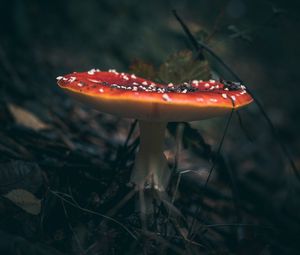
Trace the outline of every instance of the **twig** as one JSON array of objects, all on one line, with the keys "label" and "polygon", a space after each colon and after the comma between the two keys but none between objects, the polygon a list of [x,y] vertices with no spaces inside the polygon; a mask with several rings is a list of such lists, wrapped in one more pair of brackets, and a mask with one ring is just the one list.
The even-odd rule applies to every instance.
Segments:
[{"label": "twig", "polygon": [[203,48],[199,47],[199,43],[198,42],[192,34],[189,29],[186,25],[178,15],[176,11],[177,10],[174,10],[172,11],[175,17],[182,27],[184,31],[188,37],[195,51],[199,53],[198,57],[199,57],[200,60],[204,60],[205,58],[203,54],[202,49]]},{"label": "twig", "polygon": [[[132,153],[132,150],[130,150],[131,145],[128,145],[129,142],[135,129],[137,125],[137,120],[134,120],[131,125],[126,139],[122,147],[119,147],[115,162],[116,166],[117,169],[121,168],[124,163],[125,165],[127,157],[130,153]],[[136,141],[135,139],[134,143]],[[137,143],[136,147],[138,145]]]},{"label": "twig", "polygon": [[251,142],[255,141],[254,140],[247,130],[243,122],[240,114],[239,111],[236,111],[236,114],[238,118],[239,124],[241,128],[243,131],[243,132],[248,140]]},{"label": "twig", "polygon": [[176,172],[176,171],[178,167],[178,163],[180,155],[181,147],[182,149],[182,144],[183,130],[184,128],[181,123],[179,123],[177,124],[176,133],[176,138],[175,136],[176,144],[174,160],[174,165],[172,171],[173,173]]},{"label": "twig", "polygon": [[[207,178],[204,185],[203,190],[203,194],[201,197],[201,202],[198,206],[195,215],[196,215],[199,213],[200,209],[200,204],[202,204],[203,198],[206,191],[206,189],[212,173],[216,165],[216,158],[220,155],[221,149],[223,145],[225,137],[227,133],[231,120],[233,115],[234,109],[232,109],[229,116],[221,139],[219,144],[214,160],[213,158],[213,163],[211,167]],[[195,222],[196,217],[193,217],[192,223],[191,224],[189,228],[189,237],[192,232]]]},{"label": "twig", "polygon": [[[136,235],[131,231],[123,224],[115,219],[108,216],[95,211],[90,210],[86,208],[81,207],[74,199],[74,198],[67,194],[56,191],[49,189],[49,192],[56,196],[62,200],[76,208],[80,209],[82,211],[92,214],[100,216],[110,221],[111,221],[120,226],[131,236],[136,240],[138,239]],[[69,198],[73,201],[72,202],[67,199],[64,198],[64,196]]]},{"label": "twig", "polygon": [[[243,83],[242,79],[218,56],[215,52],[202,42],[198,40],[198,42],[192,34],[189,29],[178,15],[176,11],[174,10],[173,9],[173,13],[176,19],[178,20],[184,31],[190,40],[194,47],[198,53],[199,58],[200,60],[203,56],[203,49],[213,56],[232,76],[236,81]],[[295,175],[298,179],[300,182],[300,174],[298,170],[294,161],[288,151],[285,145],[278,136],[277,131],[270,118],[264,109],[262,105],[258,99],[256,97],[252,91],[247,88],[247,92],[251,95],[259,109],[261,113],[264,117],[268,124],[271,130],[273,136],[278,143],[283,153],[286,157],[287,158],[292,169]]]},{"label": "twig", "polygon": [[64,200],[61,199],[62,206],[66,217],[68,221],[68,225],[70,229],[73,234],[77,244],[79,248],[83,254],[86,254],[81,244],[77,234],[74,230],[69,220],[69,217],[66,209]]},{"label": "twig", "polygon": [[222,223],[220,224],[204,224],[203,227],[210,228],[227,227],[246,227],[261,228],[270,229],[274,231],[276,230],[271,226],[263,225],[250,224],[242,223]]},{"label": "twig", "polygon": [[[222,6],[222,8],[219,13],[214,22],[213,28],[211,33],[209,34],[207,38],[205,38],[205,42],[206,44],[209,43],[209,42],[215,35],[218,31],[220,26],[220,22],[224,16],[224,15],[226,12],[226,7],[224,6]],[[227,4],[226,2],[225,4]]]},{"label": "twig", "polygon": [[[148,230],[146,231],[141,230],[141,234],[148,237],[148,238],[152,238],[157,240],[159,242],[172,250],[173,250],[173,252],[180,254],[186,254],[186,252],[180,248],[175,246],[176,245],[171,245],[173,244],[169,242],[164,238],[162,238],[160,233],[155,233]],[[178,239],[183,239],[179,237],[178,237]]]},{"label": "twig", "polygon": [[127,149],[128,143],[135,129],[137,124],[137,120],[134,120],[131,125],[130,129],[124,144],[123,146],[124,150],[126,147]]},{"label": "twig", "polygon": [[237,222],[243,221],[242,220],[242,216],[240,212],[240,196],[238,191],[236,174],[235,173],[232,168],[230,164],[226,162],[226,159],[224,159],[225,168],[226,168],[231,182],[231,186],[233,203],[235,208],[236,214],[236,218]]},{"label": "twig", "polygon": [[134,189],[133,189],[125,195],[120,202],[119,202],[112,208],[107,212],[107,215],[111,217],[111,216],[115,215],[115,214],[118,210],[124,206],[124,204],[128,202],[136,193],[137,191]]}]

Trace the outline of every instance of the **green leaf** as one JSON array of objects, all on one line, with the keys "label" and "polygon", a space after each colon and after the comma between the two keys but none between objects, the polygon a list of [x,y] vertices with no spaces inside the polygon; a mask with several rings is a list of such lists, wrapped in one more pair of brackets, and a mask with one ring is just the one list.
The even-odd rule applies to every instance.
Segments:
[{"label": "green leaf", "polygon": [[158,74],[159,79],[165,83],[173,82],[171,83],[178,83],[187,82],[194,79],[199,80],[201,79],[206,80],[211,78],[210,70],[207,60],[201,60],[194,59],[193,53],[187,50],[183,50],[173,54],[160,66]]},{"label": "green leaf", "polygon": [[157,76],[154,66],[145,62],[141,60],[135,60],[131,66],[129,68],[131,73],[133,73],[138,76],[143,78],[151,80],[155,80]]}]

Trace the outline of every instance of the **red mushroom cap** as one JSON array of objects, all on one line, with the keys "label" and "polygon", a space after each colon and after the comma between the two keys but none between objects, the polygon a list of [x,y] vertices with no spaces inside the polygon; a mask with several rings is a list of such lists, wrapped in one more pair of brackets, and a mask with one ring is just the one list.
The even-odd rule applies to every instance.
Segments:
[{"label": "red mushroom cap", "polygon": [[119,73],[114,70],[103,72],[97,69],[93,69],[87,72],[75,73],[57,77],[59,86],[80,100],[89,104],[99,111],[108,113],[123,117],[133,118],[142,120],[161,121],[188,121],[199,120],[214,117],[242,107],[252,102],[252,98],[247,92],[245,86],[233,82],[209,80],[210,81],[195,80],[176,85],[172,84],[159,84],[143,78],[137,77],[133,74]]}]

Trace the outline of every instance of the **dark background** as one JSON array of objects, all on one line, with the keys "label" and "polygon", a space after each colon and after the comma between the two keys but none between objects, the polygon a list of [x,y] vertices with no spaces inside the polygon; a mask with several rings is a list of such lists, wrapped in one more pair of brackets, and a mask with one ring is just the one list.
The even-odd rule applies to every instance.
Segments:
[{"label": "dark background", "polygon": [[[113,167],[117,148],[123,144],[132,120],[125,120],[98,113],[81,105],[64,95],[56,85],[56,76],[76,71],[85,71],[95,67],[104,70],[112,68],[126,72],[136,59],[158,66],[171,54],[181,49],[189,49],[190,44],[172,13],[175,8],[197,38],[209,38],[207,44],[228,63],[256,95],[276,127],[280,140],[285,144],[297,167],[300,168],[299,134],[300,127],[299,80],[299,55],[300,35],[299,1],[224,0],[174,1],[103,1],[62,1],[14,0],[0,2],[0,159],[2,175],[0,179],[0,190],[2,195],[13,189],[22,188],[30,191],[42,200],[42,213],[38,216],[28,215],[2,197],[0,208],[1,254],[17,254],[17,248],[24,254],[55,254],[59,252],[71,254],[138,254],[139,247],[117,227],[108,225],[101,229],[101,219],[70,207],[66,213],[59,200],[48,189],[69,193],[72,189],[75,197],[89,208],[104,213],[125,194],[124,187],[120,188],[126,181],[127,171],[115,182],[119,169]],[[211,224],[238,224],[216,230],[208,228],[208,234],[198,237],[197,242],[204,243],[203,254],[297,254],[300,249],[300,218],[299,183],[278,143],[258,108],[253,104],[241,113],[246,134],[239,124],[238,118],[234,116],[222,150],[222,159],[211,179],[208,199],[204,199],[205,219]],[[208,158],[205,154],[198,155],[189,148],[182,149],[178,170],[192,169],[200,172],[197,178],[188,175],[183,178],[179,206],[185,213],[198,203],[197,193],[202,194],[197,187],[202,185],[209,169]],[[212,150],[216,152],[227,118],[218,118],[192,124],[201,134]],[[37,117],[47,127],[37,128],[35,121],[28,123],[21,118],[24,112],[13,112],[16,106]],[[212,69],[220,71],[223,78],[232,79],[213,59],[209,58]],[[116,216],[122,223],[130,224],[127,213]],[[42,176],[38,178],[29,178],[28,173]],[[171,245],[183,247],[170,238]],[[124,168],[129,170],[132,156]],[[174,152],[170,147],[167,151],[171,157]],[[8,244],[21,243],[20,248]],[[226,173],[227,168],[232,169],[231,174]]]}]

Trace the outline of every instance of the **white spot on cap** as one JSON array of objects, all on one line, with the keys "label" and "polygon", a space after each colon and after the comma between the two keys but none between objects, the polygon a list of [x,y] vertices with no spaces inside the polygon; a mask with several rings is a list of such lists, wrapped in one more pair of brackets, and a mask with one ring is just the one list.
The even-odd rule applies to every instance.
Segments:
[{"label": "white spot on cap", "polygon": [[94,74],[96,70],[94,69],[92,69],[87,72],[87,73],[91,75],[93,75]]},{"label": "white spot on cap", "polygon": [[197,98],[196,101],[201,102],[205,101],[204,100],[203,98]]},{"label": "white spot on cap", "polygon": [[143,85],[147,85],[149,84],[145,81],[143,81],[142,83]]},{"label": "white spot on cap", "polygon": [[132,79],[136,79],[136,77],[133,73],[131,76]]},{"label": "white spot on cap", "polygon": [[173,83],[170,83],[166,86],[171,87],[175,86],[174,85]]},{"label": "white spot on cap", "polygon": [[205,83],[204,86],[205,87],[207,88],[211,86],[210,85],[209,83]]},{"label": "white spot on cap", "polygon": [[216,81],[212,79],[208,81],[210,81],[210,83],[215,83]]},{"label": "white spot on cap", "polygon": [[58,80],[58,81],[64,78],[62,76],[58,76],[57,78],[56,76],[56,80]]},{"label": "white spot on cap", "polygon": [[93,79],[87,79],[90,81],[94,83],[101,83],[101,81]]},{"label": "white spot on cap", "polygon": [[222,96],[222,97],[226,99],[227,98],[227,94],[223,93]]},{"label": "white spot on cap", "polygon": [[219,100],[212,98],[209,100],[212,102],[217,102]]},{"label": "white spot on cap", "polygon": [[71,77],[67,80],[70,82],[74,82],[76,79],[76,77]]},{"label": "white spot on cap", "polygon": [[172,100],[171,99],[168,94],[163,94],[162,96],[163,100],[168,101],[168,102]]},{"label": "white spot on cap", "polygon": [[235,96],[231,96],[231,98],[234,102],[236,99],[236,97]]},{"label": "white spot on cap", "polygon": [[78,85],[76,86],[83,87],[84,85],[84,84],[80,82],[76,84]]},{"label": "white spot on cap", "polygon": [[99,91],[101,93],[105,92],[104,91],[104,89],[100,88]]}]

